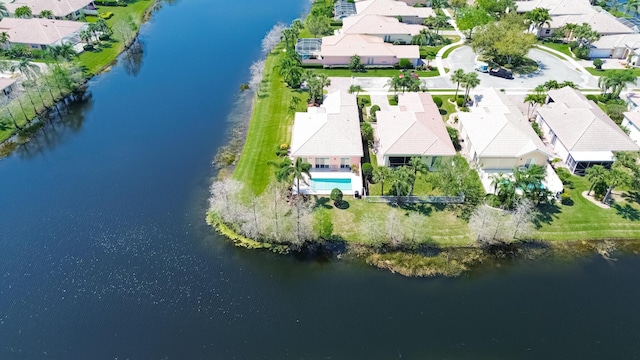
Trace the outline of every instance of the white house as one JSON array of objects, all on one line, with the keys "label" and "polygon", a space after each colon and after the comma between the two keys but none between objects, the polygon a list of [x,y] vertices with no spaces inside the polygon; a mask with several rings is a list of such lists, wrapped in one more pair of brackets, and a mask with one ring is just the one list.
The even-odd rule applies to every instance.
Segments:
[{"label": "white house", "polygon": [[436,15],[432,8],[409,6],[406,2],[394,0],[363,0],[355,2],[357,14],[360,15],[378,15],[388,17],[401,18],[403,23],[414,24],[423,24],[424,20],[429,17]]},{"label": "white house", "polygon": [[636,143],[628,136],[593,102],[589,100],[580,92],[569,87],[548,91],[547,103],[537,110],[537,121],[546,138],[562,161],[566,163],[573,174],[584,175],[587,168],[597,164],[610,167],[614,160],[614,153],[624,151],[636,151],[640,149]]},{"label": "white house", "polygon": [[0,90],[4,96],[10,96],[15,89],[16,79],[12,78],[2,77],[0,77]]},{"label": "white house", "polygon": [[376,112],[377,121],[376,126],[376,145],[378,165],[383,166],[399,166],[408,164],[411,157],[421,157],[426,166],[433,167],[437,160],[453,156],[456,152],[439,111],[430,94],[410,92],[398,94],[398,106],[389,110]]},{"label": "white house", "polygon": [[94,0],[14,0],[10,2],[5,2],[5,5],[10,16],[14,16],[17,8],[25,6],[30,8],[35,17],[43,11],[47,10],[52,12],[55,19],[62,20],[62,19],[75,20],[85,15],[97,15],[98,13],[93,1]]},{"label": "white house", "polygon": [[462,152],[476,169],[487,193],[491,193],[495,190],[492,184],[492,179],[494,175],[512,176],[514,168],[527,168],[533,165],[538,165],[546,167],[547,175],[544,182],[545,186],[552,192],[562,191],[562,183],[553,169],[548,162],[552,155],[534,131],[526,117],[514,103],[504,94],[493,88],[489,88],[474,95],[474,106],[470,107],[470,112],[463,112],[458,114],[459,134],[464,147]]},{"label": "white house", "polygon": [[619,34],[615,35],[609,35],[603,36],[598,40],[592,43],[589,56],[593,58],[604,58],[623,59],[628,61],[632,65],[637,65],[638,59],[637,53],[640,48],[640,34]]},{"label": "white house", "polygon": [[60,45],[64,43],[76,44],[80,42],[79,33],[88,27],[88,23],[62,20],[56,20],[36,18],[27,19],[11,18],[3,18],[0,22],[0,32],[6,32],[9,36],[9,45],[21,44],[33,49],[45,49],[50,46],[56,45]]},{"label": "white house", "polygon": [[349,65],[351,57],[355,55],[360,56],[363,63],[369,67],[392,67],[402,59],[407,59],[416,67],[419,63],[420,59],[419,46],[415,45],[395,45],[384,42],[383,38],[377,36],[357,34],[340,34],[322,38],[320,54],[321,63],[326,67],[345,67]]},{"label": "white house", "polygon": [[411,44],[413,36],[418,35],[422,29],[426,29],[426,27],[419,25],[402,23],[395,18],[376,15],[361,15],[349,17],[344,19],[342,29],[337,33],[350,34],[360,34],[376,36],[381,38],[386,42],[393,43],[397,42],[403,44]]},{"label": "white house", "polygon": [[320,107],[310,107],[307,112],[296,112],[294,121],[290,154],[293,159],[301,158],[312,165],[311,178],[300,191],[309,194],[329,194],[333,188],[339,188],[346,194],[354,194],[356,190],[361,193],[363,185],[360,170],[360,165],[363,154],[363,146],[360,128],[358,109],[355,96],[342,91],[329,93]]}]

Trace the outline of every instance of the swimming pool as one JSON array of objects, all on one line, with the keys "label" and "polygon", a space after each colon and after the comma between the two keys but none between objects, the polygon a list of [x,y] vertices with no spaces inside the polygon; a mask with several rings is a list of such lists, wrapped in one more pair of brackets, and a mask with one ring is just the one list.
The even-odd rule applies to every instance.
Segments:
[{"label": "swimming pool", "polygon": [[317,179],[311,179],[310,190],[314,192],[321,191],[330,191],[337,188],[344,192],[345,191],[352,191],[351,178],[317,178]]}]

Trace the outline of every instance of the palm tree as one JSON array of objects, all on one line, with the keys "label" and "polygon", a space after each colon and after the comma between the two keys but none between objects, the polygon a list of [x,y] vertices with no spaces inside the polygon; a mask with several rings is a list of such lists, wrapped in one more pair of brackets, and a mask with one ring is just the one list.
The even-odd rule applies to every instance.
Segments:
[{"label": "palm tree", "polygon": [[435,26],[436,30],[435,34],[437,38],[440,28],[447,26],[449,23],[449,19],[446,15],[442,14],[439,15],[436,15],[435,19],[433,21],[433,25]]},{"label": "palm tree", "polygon": [[414,188],[418,173],[423,174],[427,173],[428,169],[425,163],[422,159],[423,158],[415,156],[410,158],[409,164],[412,170],[413,170],[413,174],[410,191],[409,190],[409,195],[412,196],[413,194]]},{"label": "palm tree", "polygon": [[514,181],[517,188],[521,189],[526,197],[538,204],[542,199],[542,194],[544,190],[543,182],[546,177],[546,170],[543,166],[537,165],[531,165],[526,170],[514,169]]},{"label": "palm tree", "polygon": [[510,179],[504,178],[497,184],[497,195],[500,201],[505,208],[512,208],[515,203],[517,195],[516,190],[517,188],[515,182]]},{"label": "palm tree", "polygon": [[[40,73],[40,68],[36,65],[23,58],[20,61],[16,67],[27,79],[29,81],[33,81],[37,78]],[[27,86],[26,92],[28,96],[36,114],[38,114],[38,112],[34,102],[28,89],[29,86]]]},{"label": "palm tree", "polygon": [[524,102],[528,104],[528,109],[527,113],[529,120],[535,112],[537,106],[544,104],[546,98],[546,94],[537,87],[535,92],[527,94],[524,99]]},{"label": "palm tree", "polygon": [[91,32],[87,29],[80,31],[79,35],[80,39],[89,45],[92,45],[92,37]]},{"label": "palm tree", "polygon": [[356,97],[360,94],[358,93],[365,90],[359,85],[350,85],[349,90],[348,88],[348,93],[351,94],[355,93],[356,95]]},{"label": "palm tree", "polygon": [[480,80],[478,77],[477,73],[473,72],[471,72],[464,75],[464,80],[462,81],[462,85],[464,85],[465,89],[465,100],[468,101],[469,99],[470,90],[476,87],[480,84]]},{"label": "palm tree", "polygon": [[434,42],[435,38],[435,36],[433,32],[428,29],[421,29],[418,35],[415,35],[412,39],[412,44],[415,45],[419,45],[421,46],[426,45],[430,45]]},{"label": "palm tree", "polygon": [[591,183],[589,190],[587,194],[589,196],[595,185],[605,180],[608,170],[601,165],[595,165],[590,167],[586,170],[586,177]]},{"label": "palm tree", "polygon": [[39,13],[39,17],[41,18],[45,18],[50,19],[54,16],[52,11],[50,10],[43,10]]},{"label": "palm tree", "polygon": [[385,86],[388,86],[393,89],[395,95],[397,93],[398,89],[402,87],[402,81],[398,76],[394,76],[388,80]]},{"label": "palm tree", "polygon": [[638,0],[627,0],[627,2],[625,4],[624,8],[627,14],[634,16],[638,15],[638,7],[639,5]]},{"label": "palm tree", "polygon": [[380,183],[381,185],[381,194],[379,195],[383,196],[384,194],[384,187],[385,181],[389,180],[392,174],[392,170],[389,168],[384,166],[381,166],[374,168],[372,174],[372,180],[376,183]]},{"label": "palm tree", "polygon": [[396,196],[399,197],[408,192],[411,183],[415,182],[413,178],[413,174],[409,168],[405,166],[402,166],[395,169],[391,177],[390,185],[394,190]]},{"label": "palm tree", "polygon": [[9,44],[10,37],[8,33],[6,32],[0,32],[0,44],[1,44],[6,47],[4,48],[10,49],[10,42]]},{"label": "palm tree", "polygon": [[544,8],[535,8],[530,12],[526,13],[526,17],[527,21],[530,25],[532,27],[531,32],[533,29],[537,29],[537,33],[536,36],[539,37],[540,35],[540,31],[545,24],[550,28],[551,22],[551,17],[548,9]]},{"label": "palm tree", "polygon": [[7,15],[7,10],[4,2],[0,2],[0,18],[2,18],[6,13]]},{"label": "palm tree", "polygon": [[300,181],[308,185],[305,175],[311,180],[310,168],[311,170],[311,164],[306,162],[301,158],[297,158],[295,162],[292,162],[290,158],[286,157],[280,162],[276,162],[270,161],[269,164],[276,167],[275,173],[277,182],[288,182],[292,179],[296,181],[296,193],[300,194]]},{"label": "palm tree", "polygon": [[457,69],[452,73],[451,77],[451,81],[457,84],[455,95],[454,97],[454,101],[457,100],[457,94],[459,90],[459,88],[462,82],[464,82],[465,78],[465,73],[463,69]]},{"label": "palm tree", "polygon": [[18,18],[31,18],[33,14],[32,13],[32,9],[27,6],[22,6],[17,8],[16,9],[14,15]]},{"label": "palm tree", "polygon": [[295,45],[296,37],[296,33],[294,29],[289,28],[282,30],[282,37],[284,38],[285,42],[286,49],[292,49]]},{"label": "palm tree", "polygon": [[77,55],[77,53],[73,47],[73,45],[69,43],[64,43],[60,45],[56,45],[48,47],[48,50],[52,56],[56,61],[60,60],[65,61],[70,61],[73,57]]}]

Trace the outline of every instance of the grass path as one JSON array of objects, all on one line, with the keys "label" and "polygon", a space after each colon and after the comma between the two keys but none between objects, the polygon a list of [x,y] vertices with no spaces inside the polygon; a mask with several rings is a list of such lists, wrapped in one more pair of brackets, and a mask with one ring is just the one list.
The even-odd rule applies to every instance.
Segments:
[{"label": "grass path", "polygon": [[308,97],[307,93],[298,93],[286,87],[277,71],[277,65],[281,57],[280,47],[274,53],[269,55],[266,60],[264,77],[262,83],[263,87],[256,97],[253,111],[244,147],[233,176],[237,180],[241,181],[256,194],[261,194],[273,178],[273,172],[267,163],[270,160],[277,160],[275,153],[277,146],[284,143],[290,144],[294,112],[288,109],[294,96],[300,98],[297,111],[304,111]]}]

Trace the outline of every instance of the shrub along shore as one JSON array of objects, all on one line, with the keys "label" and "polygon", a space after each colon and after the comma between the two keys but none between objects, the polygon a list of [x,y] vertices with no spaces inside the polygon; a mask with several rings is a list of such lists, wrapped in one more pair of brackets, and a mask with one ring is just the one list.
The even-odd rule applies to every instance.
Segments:
[{"label": "shrub along shore", "polygon": [[[83,93],[83,88],[88,80],[106,70],[114,63],[119,55],[133,44],[138,34],[140,26],[148,18],[153,7],[157,0],[138,0],[125,4],[128,6],[99,6],[100,13],[111,13],[105,22],[111,35],[100,39],[93,38],[89,41],[94,42],[93,50],[88,50],[75,57],[67,46],[53,47],[50,51],[30,52],[27,48],[21,54],[19,46],[10,50],[9,58],[3,62],[4,70],[17,69],[26,79],[23,83],[24,90],[4,106],[0,114],[0,157],[8,155],[18,144],[29,140],[43,124],[43,120],[60,111],[58,105],[69,97],[75,97]],[[31,61],[44,61],[49,69],[44,72]],[[87,17],[87,22],[92,23],[98,21],[101,17]]]},{"label": "shrub along shore", "polygon": [[[282,148],[290,143],[294,112],[306,110],[305,104],[310,98],[309,91],[287,86],[283,77],[282,65],[287,57],[286,44],[277,43],[267,49],[265,62],[260,62],[262,77],[251,82],[255,94],[252,113],[242,153],[224,164],[235,166],[232,178],[223,175],[211,188],[211,207],[206,220],[237,245],[252,249],[263,248],[280,253],[291,251],[331,254],[362,259],[369,264],[408,276],[457,276],[469,270],[510,259],[532,259],[598,254],[607,257],[614,256],[616,250],[637,252],[640,235],[640,205],[630,190],[614,196],[615,203],[609,208],[600,207],[581,195],[591,187],[589,179],[570,175],[562,177],[568,193],[561,201],[552,201],[529,205],[525,218],[515,208],[495,209],[478,204],[495,201],[498,197],[485,198],[477,190],[477,175],[462,157],[456,157],[455,166],[447,168],[446,164],[436,172],[418,172],[412,175],[416,191],[425,188],[428,193],[417,195],[466,195],[466,203],[461,205],[402,204],[372,203],[346,196],[321,196],[299,197],[291,195],[291,174],[304,170],[280,157]],[[387,195],[395,185],[393,170],[384,188]],[[382,190],[379,175],[368,178],[375,183],[376,194]],[[363,163],[376,163],[374,154],[366,151]],[[481,235],[488,232],[498,241],[480,241]],[[311,16],[320,16],[321,10],[312,11]],[[481,219],[492,226],[477,225]]]}]

